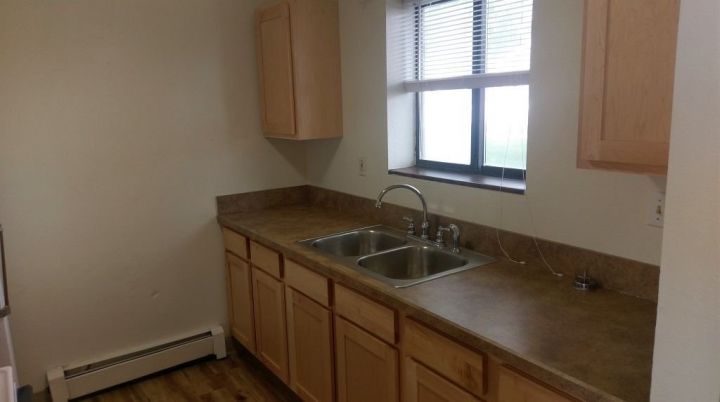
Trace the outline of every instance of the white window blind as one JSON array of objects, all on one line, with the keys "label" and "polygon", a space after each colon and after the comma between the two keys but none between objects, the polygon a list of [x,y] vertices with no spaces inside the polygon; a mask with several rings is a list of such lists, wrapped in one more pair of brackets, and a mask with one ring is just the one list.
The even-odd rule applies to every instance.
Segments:
[{"label": "white window blind", "polygon": [[531,33],[533,0],[406,0],[406,40],[411,41],[406,47],[414,50],[413,57],[407,58],[405,88],[411,92],[522,85],[528,84],[530,63]]}]

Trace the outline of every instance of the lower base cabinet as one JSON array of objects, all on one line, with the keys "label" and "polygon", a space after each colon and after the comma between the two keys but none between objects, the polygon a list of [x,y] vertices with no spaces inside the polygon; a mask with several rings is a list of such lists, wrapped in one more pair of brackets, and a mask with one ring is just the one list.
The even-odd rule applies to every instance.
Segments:
[{"label": "lower base cabinet", "polygon": [[284,286],[281,281],[254,267],[252,271],[253,292],[256,338],[256,355],[265,365],[269,369],[282,380],[287,383],[289,379],[288,366],[288,358],[285,315]]},{"label": "lower base cabinet", "polygon": [[[282,276],[283,257],[281,253],[251,241],[239,234],[225,229],[229,318],[232,335],[258,358],[273,373],[292,388],[303,401],[318,402],[399,402],[401,385],[403,402],[579,402],[573,398],[479,351],[468,348],[430,327],[407,317],[398,324],[395,310],[380,304],[360,293],[335,283],[334,306],[331,291],[333,281],[286,259]],[[401,329],[400,346],[403,352],[401,384],[399,351],[392,345],[397,344],[396,329]]]},{"label": "lower base cabinet", "polygon": [[457,385],[477,398],[482,398],[486,395],[487,375],[487,360],[484,354],[475,351],[467,348],[424,325],[411,319],[407,319],[404,323],[404,350],[406,357],[418,362],[444,378],[449,382]]},{"label": "lower base cabinet", "polygon": [[499,371],[498,402],[578,402],[576,399],[567,397],[504,366],[500,366]]},{"label": "lower base cabinet", "polygon": [[303,401],[320,402],[333,402],[333,394],[332,314],[328,309],[289,287],[286,287],[287,332],[288,338],[290,374],[290,387],[300,396]]},{"label": "lower base cabinet", "polygon": [[338,402],[397,402],[399,398],[398,353],[396,349],[351,323],[337,316],[336,323],[336,362],[338,398]]},{"label": "lower base cabinet", "polygon": [[404,364],[404,402],[483,402],[462,389],[411,358],[406,358]]},{"label": "lower base cabinet", "polygon": [[248,263],[240,258],[228,252],[226,256],[228,291],[228,310],[230,314],[230,326],[232,336],[251,352],[255,353],[255,337],[251,274],[250,267]]}]

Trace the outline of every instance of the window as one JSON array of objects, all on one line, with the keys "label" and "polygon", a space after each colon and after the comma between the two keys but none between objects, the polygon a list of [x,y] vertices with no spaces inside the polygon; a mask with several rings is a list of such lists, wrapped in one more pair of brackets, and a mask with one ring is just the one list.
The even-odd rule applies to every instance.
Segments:
[{"label": "window", "polygon": [[528,112],[528,83],[530,59],[532,12],[532,0],[412,0],[413,32],[407,37],[413,40],[414,56],[408,68],[409,79],[405,82],[405,89],[416,94],[416,163],[418,167],[476,173],[489,176],[523,179],[525,174]]}]

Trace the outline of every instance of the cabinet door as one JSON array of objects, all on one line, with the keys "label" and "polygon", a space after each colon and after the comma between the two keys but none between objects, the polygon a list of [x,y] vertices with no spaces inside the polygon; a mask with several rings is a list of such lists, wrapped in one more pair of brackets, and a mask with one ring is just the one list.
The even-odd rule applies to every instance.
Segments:
[{"label": "cabinet door", "polygon": [[249,350],[254,353],[255,349],[254,314],[253,309],[252,294],[251,271],[248,263],[230,253],[226,253],[227,276],[229,308],[231,335]]},{"label": "cabinet door", "polygon": [[290,2],[295,97],[297,133],[298,138],[304,139],[342,137],[342,119],[341,68],[338,0],[302,0]]},{"label": "cabinet door", "polygon": [[516,372],[505,367],[500,367],[499,376],[498,402],[578,402],[574,398],[567,397]]},{"label": "cabinet door", "polygon": [[271,276],[253,267],[252,272],[254,309],[255,315],[257,357],[283,381],[288,382],[288,361],[283,284]]},{"label": "cabinet door", "polygon": [[580,167],[602,168],[654,174],[665,174],[667,169],[679,8],[679,0],[586,0],[581,110],[578,163]]},{"label": "cabinet door", "polygon": [[397,351],[392,347],[356,326],[337,316],[336,321],[336,347],[338,402],[395,402],[399,400],[398,367]]},{"label": "cabinet door", "polygon": [[481,401],[460,388],[446,379],[435,373],[416,361],[410,358],[405,358],[404,373],[404,402],[477,402]]},{"label": "cabinet door", "polygon": [[415,360],[423,364],[478,397],[482,397],[486,390],[486,359],[484,355],[468,349],[454,341],[411,319],[406,319],[404,323],[404,352]]},{"label": "cabinet door", "polygon": [[332,326],[330,311],[302,294],[290,288],[286,288],[287,320],[290,372],[290,386],[304,401],[323,402],[331,402],[333,398]]},{"label": "cabinet door", "polygon": [[272,136],[293,137],[296,132],[295,104],[290,26],[290,11],[287,3],[282,3],[275,6],[256,11],[256,41],[262,115],[262,124],[264,132]]}]

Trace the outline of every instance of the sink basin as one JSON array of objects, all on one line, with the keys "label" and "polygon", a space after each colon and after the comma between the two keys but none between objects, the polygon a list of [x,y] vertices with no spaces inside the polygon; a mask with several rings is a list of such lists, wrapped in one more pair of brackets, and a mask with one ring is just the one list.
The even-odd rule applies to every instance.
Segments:
[{"label": "sink basin", "polygon": [[419,279],[442,273],[466,265],[467,260],[459,256],[445,252],[433,247],[415,245],[417,246],[409,246],[361,258],[356,262],[363,268],[388,278],[399,280]]},{"label": "sink basin", "polygon": [[325,254],[348,267],[397,288],[407,287],[466,270],[472,269],[493,262],[494,258],[462,248],[459,254],[438,247],[427,241],[381,225],[376,225],[340,233],[298,241],[299,244]]},{"label": "sink basin", "polygon": [[311,246],[325,252],[333,255],[346,257],[367,255],[390,249],[396,248],[406,244],[406,240],[374,229],[362,229],[355,231],[329,236],[312,241]]}]

